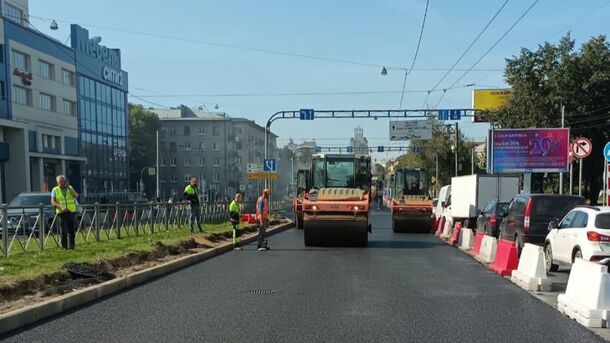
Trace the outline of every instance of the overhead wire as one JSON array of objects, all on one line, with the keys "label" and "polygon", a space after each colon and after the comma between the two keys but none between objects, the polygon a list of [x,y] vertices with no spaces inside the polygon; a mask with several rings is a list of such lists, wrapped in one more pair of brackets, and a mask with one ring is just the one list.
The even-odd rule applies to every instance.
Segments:
[{"label": "overhead wire", "polygon": [[[453,82],[450,86],[451,87],[458,83],[490,53],[514,28],[533,8],[540,0],[535,0],[517,19],[483,54],[480,58],[475,61],[460,77]],[[444,98],[445,92],[443,92],[435,107],[438,107],[440,103]]]},{"label": "overhead wire", "polygon": [[429,5],[430,0],[426,0],[426,4],[419,36],[414,56],[413,60],[409,69],[405,71],[402,88],[401,98],[400,102],[399,109],[402,109],[402,106],[405,93],[406,84],[408,76],[412,71],[416,62],[419,52],[420,48],[426,21]]},{"label": "overhead wire", "polygon": [[[436,90],[437,88],[447,77],[461,61],[483,34],[490,26],[493,22],[498,16],[510,0],[505,0],[498,10],[495,13],[487,23],[470,44],[446,73],[442,76],[438,82],[433,86],[432,91]],[[430,92],[429,92],[424,101],[424,107],[426,106],[428,98],[429,98]]]}]

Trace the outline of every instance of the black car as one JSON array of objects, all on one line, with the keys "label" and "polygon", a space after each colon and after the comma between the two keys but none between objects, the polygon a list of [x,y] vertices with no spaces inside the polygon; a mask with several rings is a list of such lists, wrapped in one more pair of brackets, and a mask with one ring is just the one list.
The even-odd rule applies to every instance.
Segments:
[{"label": "black car", "polygon": [[496,200],[492,200],[485,206],[483,210],[480,214],[477,219],[477,231],[481,232],[489,236],[498,237],[500,224],[505,216],[507,215],[507,211],[509,203],[507,202],[499,202]]},{"label": "black car", "polygon": [[500,225],[500,238],[502,239],[516,242],[520,253],[525,243],[530,243],[539,245],[543,245],[548,231],[549,222],[563,218],[574,207],[585,203],[585,197],[570,195],[532,194],[520,194],[511,201],[508,207],[507,214]]}]

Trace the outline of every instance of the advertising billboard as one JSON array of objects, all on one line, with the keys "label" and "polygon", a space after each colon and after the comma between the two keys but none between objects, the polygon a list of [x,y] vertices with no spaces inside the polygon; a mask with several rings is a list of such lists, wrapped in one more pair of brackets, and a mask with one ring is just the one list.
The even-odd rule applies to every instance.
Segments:
[{"label": "advertising billboard", "polygon": [[492,148],[489,158],[493,173],[536,172],[568,172],[569,129],[545,128],[535,129],[507,129],[490,131],[491,143]]},{"label": "advertising billboard", "polygon": [[[475,89],[472,93],[472,108],[476,110],[483,111],[492,111],[496,110],[501,107],[505,104],[512,93],[512,89]],[[489,121],[483,118],[475,110],[475,114],[473,118],[473,122],[484,122]]]}]

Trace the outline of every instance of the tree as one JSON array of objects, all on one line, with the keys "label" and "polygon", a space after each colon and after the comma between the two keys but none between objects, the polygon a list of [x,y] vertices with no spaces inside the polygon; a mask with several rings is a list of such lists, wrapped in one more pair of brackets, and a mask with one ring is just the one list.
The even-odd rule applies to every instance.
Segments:
[{"label": "tree", "polygon": [[[129,104],[129,128],[130,132],[129,143],[129,159],[130,171],[131,189],[137,189],[137,185],[140,179],[140,174],[143,168],[148,167],[155,167],[156,163],[156,132],[160,127],[160,121],[155,113],[145,110],[142,105]],[[152,177],[148,177],[145,170],[143,179],[145,192],[149,198],[154,196],[155,192],[156,178]]]},{"label": "tree", "polygon": [[[603,35],[592,38],[581,46],[580,50],[575,51],[575,42],[568,34],[556,45],[546,42],[535,51],[522,49],[519,55],[508,59],[505,70],[506,81],[511,86],[513,93],[506,106],[490,117],[503,128],[552,127],[561,127],[561,106],[565,106],[565,115],[566,127],[571,127],[571,137],[587,136],[593,142],[593,150],[590,156],[584,160],[584,175],[585,195],[595,204],[602,185],[603,156],[602,150],[609,137],[610,119],[608,112],[610,108],[610,46]],[[542,180],[538,180],[539,185],[543,184]],[[551,180],[558,178],[552,175]]]}]

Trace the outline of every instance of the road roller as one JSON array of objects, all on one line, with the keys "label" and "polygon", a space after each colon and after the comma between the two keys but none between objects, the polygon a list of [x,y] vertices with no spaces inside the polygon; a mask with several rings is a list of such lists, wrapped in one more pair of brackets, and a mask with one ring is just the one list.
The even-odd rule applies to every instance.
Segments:
[{"label": "road roller", "polygon": [[310,188],[310,171],[307,169],[298,169],[296,177],[296,190],[294,198],[292,200],[292,205],[294,216],[295,221],[294,222],[297,229],[302,230],[303,228],[303,219],[302,204],[303,200],[307,193]]},{"label": "road roller", "polygon": [[422,169],[414,168],[397,168],[394,173],[393,178],[393,194],[390,205],[392,217],[392,228],[394,232],[430,232],[432,220],[433,201],[430,192],[430,179],[428,173]]},{"label": "road roller", "polygon": [[302,203],[304,238],[306,246],[334,245],[339,246],[366,246],[368,242],[368,235],[371,231],[369,216],[371,197],[371,160],[368,155],[350,154],[313,154],[312,158],[311,175],[311,189],[305,196]]}]

